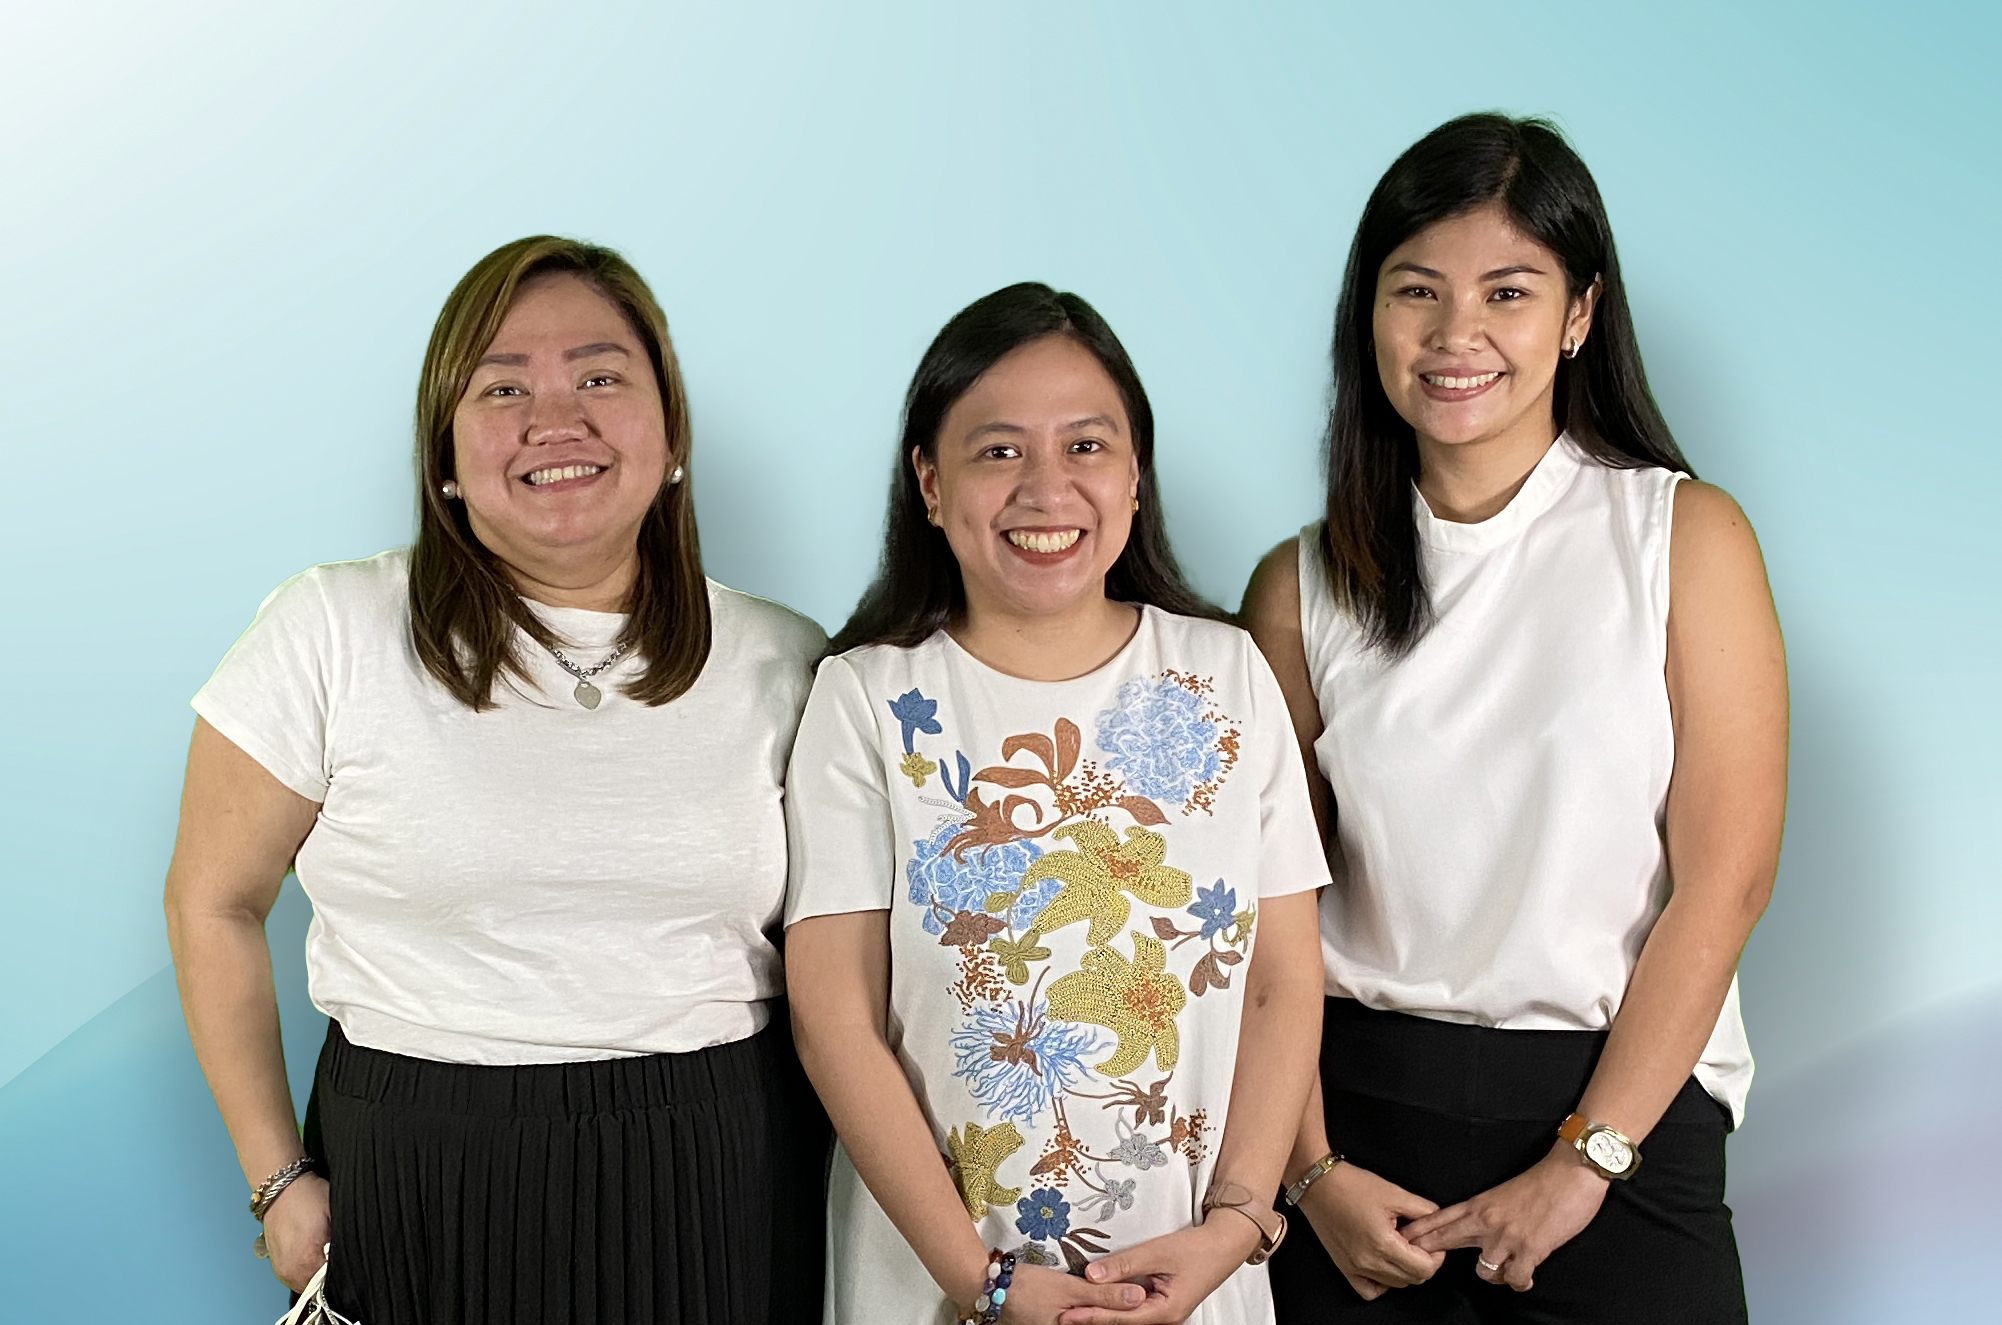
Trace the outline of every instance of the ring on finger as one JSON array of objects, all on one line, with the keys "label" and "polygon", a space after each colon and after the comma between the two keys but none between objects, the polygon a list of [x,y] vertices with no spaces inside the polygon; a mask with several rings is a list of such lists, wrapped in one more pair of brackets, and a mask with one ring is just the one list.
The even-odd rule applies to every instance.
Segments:
[{"label": "ring on finger", "polygon": [[1482,1256],[1477,1258],[1477,1268],[1486,1275],[1491,1276],[1499,1275],[1503,1268],[1501,1264],[1489,1260]]}]

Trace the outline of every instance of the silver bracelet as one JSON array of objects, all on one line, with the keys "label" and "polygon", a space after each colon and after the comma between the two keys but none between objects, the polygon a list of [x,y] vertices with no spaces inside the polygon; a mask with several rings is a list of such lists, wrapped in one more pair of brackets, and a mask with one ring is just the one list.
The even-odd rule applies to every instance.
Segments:
[{"label": "silver bracelet", "polygon": [[250,1212],[261,1224],[273,1201],[298,1179],[315,1168],[315,1162],[311,1157],[302,1155],[289,1164],[273,1173],[254,1188],[249,1206]]},{"label": "silver bracelet", "polygon": [[1331,1151],[1313,1164],[1298,1180],[1285,1188],[1284,1199],[1297,1208],[1300,1201],[1311,1186],[1345,1158],[1340,1152]]}]

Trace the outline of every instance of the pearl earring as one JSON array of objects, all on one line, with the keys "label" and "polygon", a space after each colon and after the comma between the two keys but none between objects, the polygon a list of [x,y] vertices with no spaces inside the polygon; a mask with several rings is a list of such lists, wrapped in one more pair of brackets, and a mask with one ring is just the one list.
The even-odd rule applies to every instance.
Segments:
[{"label": "pearl earring", "polygon": [[456,481],[447,479],[440,486],[440,494],[447,500],[454,500],[460,498],[460,489]]},{"label": "pearl earring", "polygon": [[669,475],[668,481],[670,485],[678,485],[684,480],[685,474],[685,470],[684,466],[677,464]]}]

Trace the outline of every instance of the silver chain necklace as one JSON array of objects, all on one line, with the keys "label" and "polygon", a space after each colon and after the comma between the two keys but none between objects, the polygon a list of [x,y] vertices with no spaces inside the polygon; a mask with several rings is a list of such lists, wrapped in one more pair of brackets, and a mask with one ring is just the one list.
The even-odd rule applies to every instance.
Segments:
[{"label": "silver chain necklace", "polygon": [[590,668],[580,668],[566,657],[560,649],[549,647],[549,651],[561,667],[576,679],[577,683],[573,691],[575,700],[588,710],[596,710],[602,699],[602,691],[590,682],[590,678],[608,669],[623,656],[627,648],[626,643],[621,643],[604,659]]}]

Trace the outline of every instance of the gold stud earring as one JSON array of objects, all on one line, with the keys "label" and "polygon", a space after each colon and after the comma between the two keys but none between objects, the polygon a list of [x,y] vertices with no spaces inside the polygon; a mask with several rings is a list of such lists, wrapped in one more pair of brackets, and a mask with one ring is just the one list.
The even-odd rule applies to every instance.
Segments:
[{"label": "gold stud earring", "polygon": [[1140,509],[1140,502],[1137,495],[1130,498],[1131,506],[1131,511],[1137,513]]},{"label": "gold stud earring", "polygon": [[939,517],[937,507],[928,506],[926,510],[926,518],[928,523],[935,527],[939,526]]}]

